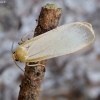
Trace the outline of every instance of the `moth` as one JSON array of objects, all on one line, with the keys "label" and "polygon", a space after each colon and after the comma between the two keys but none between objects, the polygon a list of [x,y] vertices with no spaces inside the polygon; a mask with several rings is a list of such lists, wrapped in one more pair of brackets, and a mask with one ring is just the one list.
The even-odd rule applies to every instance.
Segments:
[{"label": "moth", "polygon": [[94,32],[90,23],[84,22],[73,22],[75,23],[71,23],[64,25],[63,25],[54,29],[43,34],[26,41],[22,41],[22,44],[17,47],[16,51],[12,54],[14,60],[22,62],[27,62],[27,63],[31,62],[35,62],[51,58],[72,53],[82,49],[90,44],[94,40],[95,36]]}]

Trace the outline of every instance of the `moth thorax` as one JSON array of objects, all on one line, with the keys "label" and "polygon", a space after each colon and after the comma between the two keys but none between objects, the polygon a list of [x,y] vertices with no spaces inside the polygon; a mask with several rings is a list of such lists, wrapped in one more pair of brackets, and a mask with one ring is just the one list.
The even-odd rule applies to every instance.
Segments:
[{"label": "moth thorax", "polygon": [[27,48],[25,48],[21,46],[19,46],[16,51],[16,56],[18,60],[22,62],[26,62],[26,60],[28,53],[26,49]]}]

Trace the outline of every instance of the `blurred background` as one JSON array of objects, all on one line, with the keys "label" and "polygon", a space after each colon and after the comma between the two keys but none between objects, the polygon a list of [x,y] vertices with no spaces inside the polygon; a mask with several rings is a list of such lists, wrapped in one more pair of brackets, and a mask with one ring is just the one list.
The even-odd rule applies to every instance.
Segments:
[{"label": "blurred background", "polygon": [[[18,41],[20,42],[21,37],[35,28],[36,24],[36,19],[38,19],[39,14],[42,6],[43,6],[48,3],[52,3],[57,5],[58,7],[62,8],[62,15],[59,24],[59,26],[67,23],[79,21],[84,22],[88,22],[92,24],[96,37],[94,42],[90,45],[82,50],[79,51],[72,54],[67,55],[51,59],[48,60],[46,66],[46,71],[44,79],[42,83],[41,89],[40,98],[39,100],[100,100],[100,0],[0,0],[0,100],[17,100],[19,92],[19,87],[23,73],[20,69],[17,68],[13,61],[12,57],[11,48],[12,43],[13,39],[15,43],[14,46],[14,51],[18,45]],[[18,64],[24,69],[25,64]],[[18,23],[20,24],[18,29],[17,27]],[[32,34],[30,37],[34,36]]]}]

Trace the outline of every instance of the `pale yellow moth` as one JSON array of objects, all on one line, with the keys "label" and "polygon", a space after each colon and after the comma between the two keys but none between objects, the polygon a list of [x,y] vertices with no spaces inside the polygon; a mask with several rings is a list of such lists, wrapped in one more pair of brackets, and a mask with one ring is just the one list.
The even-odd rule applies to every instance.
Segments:
[{"label": "pale yellow moth", "polygon": [[15,52],[14,54],[13,52],[13,57],[15,60],[19,60],[21,62],[35,62],[51,58],[63,55],[72,53],[77,51],[87,46],[93,41],[95,37],[94,32],[92,28],[92,25],[86,22],[74,22],[76,23],[72,23],[64,25],[63,25],[54,29],[43,34],[33,38],[24,42],[20,45],[18,47]]}]

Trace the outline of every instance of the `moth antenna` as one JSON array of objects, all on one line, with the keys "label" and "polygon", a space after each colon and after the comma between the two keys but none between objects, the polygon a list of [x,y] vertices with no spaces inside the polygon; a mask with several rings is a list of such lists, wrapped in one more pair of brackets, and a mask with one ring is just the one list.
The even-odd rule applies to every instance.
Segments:
[{"label": "moth antenna", "polygon": [[[30,34],[31,33],[35,31],[35,28],[33,30],[23,36],[21,39],[22,42],[25,42],[24,38]],[[38,23],[37,23],[35,27],[37,26]],[[28,40],[29,40],[29,39],[28,38]]]},{"label": "moth antenna", "polygon": [[31,79],[27,73],[21,68],[20,67],[16,62],[14,59],[14,62],[18,68],[24,72],[27,77],[31,80]]},{"label": "moth antenna", "polygon": [[11,50],[11,51],[13,55],[13,51],[14,39],[12,43]]},{"label": "moth antenna", "polygon": [[[28,76],[29,79],[31,80],[29,76],[21,67],[17,64],[13,57],[12,57],[14,62],[18,68],[24,72],[26,76]],[[13,55],[13,49],[14,41],[13,41],[11,49]]]},{"label": "moth antenna", "polygon": [[[17,64],[13,57],[12,57],[14,62],[18,68],[24,72],[26,76],[28,76],[29,79],[31,80],[29,76],[21,67]],[[13,49],[14,41],[13,41],[11,49],[12,55],[13,53]]]},{"label": "moth antenna", "polygon": [[[11,51],[13,55],[13,51],[14,39],[12,43],[11,50]],[[19,23],[18,21],[17,27],[15,32],[16,34],[19,24]],[[14,38],[14,35],[13,36]]]},{"label": "moth antenna", "polygon": [[32,30],[32,31],[24,35],[21,39],[22,42],[25,42],[24,38],[28,36],[30,33],[34,32],[34,30]]},{"label": "moth antenna", "polygon": [[[18,68],[24,72],[26,76],[28,76],[29,79],[31,80],[29,76],[21,67],[17,64],[13,57],[12,57],[14,62]],[[11,49],[12,55],[13,53],[13,49],[14,41],[13,41]]]},{"label": "moth antenna", "polygon": [[[25,72],[24,71],[21,67],[20,69],[20,67],[16,62],[12,56],[14,62],[18,68],[24,72],[26,76],[28,76],[29,79],[31,80],[31,79],[27,73]],[[12,43],[11,49],[12,55],[14,52],[13,51],[14,39]],[[18,28],[18,24],[17,27],[16,32]]]}]

